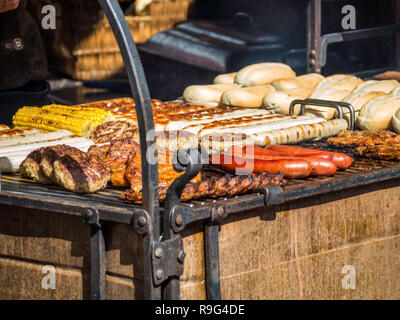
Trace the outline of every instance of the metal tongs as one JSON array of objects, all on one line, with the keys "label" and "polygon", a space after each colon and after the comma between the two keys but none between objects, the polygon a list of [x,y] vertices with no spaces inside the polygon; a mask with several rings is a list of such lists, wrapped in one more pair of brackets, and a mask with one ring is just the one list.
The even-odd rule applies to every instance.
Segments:
[{"label": "metal tongs", "polygon": [[344,102],[332,101],[328,100],[312,99],[306,99],[302,100],[298,99],[300,100],[295,100],[291,102],[289,109],[289,114],[292,115],[294,114],[294,109],[296,105],[300,104],[301,108],[300,111],[300,115],[304,115],[306,110],[305,107],[307,105],[311,105],[330,108],[334,108],[338,111],[335,116],[338,119],[343,119],[344,115],[343,108],[348,109],[350,114],[349,125],[349,129],[353,131],[355,127],[355,113],[354,108],[351,104]]}]

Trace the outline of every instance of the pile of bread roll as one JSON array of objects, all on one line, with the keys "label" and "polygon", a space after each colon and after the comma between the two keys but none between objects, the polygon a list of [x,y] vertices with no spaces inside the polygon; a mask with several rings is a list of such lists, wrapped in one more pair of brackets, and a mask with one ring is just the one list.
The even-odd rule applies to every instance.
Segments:
[{"label": "pile of bread roll", "polygon": [[[326,77],[314,73],[297,76],[293,70],[286,64],[269,62],[251,65],[246,67],[235,73],[221,74],[214,79],[213,84],[205,85],[193,85],[186,88],[183,94],[183,99],[188,102],[204,105],[211,108],[215,106],[253,108],[264,108],[282,114],[288,114],[290,104],[293,100],[310,98],[346,102],[352,104],[356,113],[356,126],[363,130],[374,130],[393,129],[400,133],[400,83],[396,80],[371,80],[365,81],[352,75],[338,74]],[[307,112],[315,114],[329,120],[335,117],[336,109],[313,106],[306,106]],[[346,120],[348,117],[348,109],[344,110]],[[299,106],[295,109],[295,113],[299,113]]]}]

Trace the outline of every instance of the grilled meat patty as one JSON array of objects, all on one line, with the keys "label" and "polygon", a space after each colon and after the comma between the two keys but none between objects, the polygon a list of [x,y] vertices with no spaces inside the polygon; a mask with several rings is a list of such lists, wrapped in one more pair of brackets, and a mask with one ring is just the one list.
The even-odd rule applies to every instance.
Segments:
[{"label": "grilled meat patty", "polygon": [[48,147],[43,150],[43,151],[40,162],[40,167],[44,175],[49,179],[54,182],[55,180],[53,167],[54,163],[54,161],[65,155],[69,153],[72,153],[76,148],[71,147],[66,145],[57,145],[55,146]]},{"label": "grilled meat patty", "polygon": [[127,121],[109,121],[104,123],[97,127],[95,131],[92,133],[91,138],[96,144],[100,144],[109,142],[116,139],[132,138],[135,142],[139,142],[139,133],[137,125],[131,122]]},{"label": "grilled meat patty", "polygon": [[106,165],[99,161],[99,159],[91,156],[77,149],[55,160],[53,164],[54,172],[54,182],[68,190],[79,193],[93,193],[99,190],[105,189],[110,178],[110,172]]},{"label": "grilled meat patty", "polygon": [[46,148],[43,147],[38,149],[31,152],[27,157],[21,164],[19,168],[19,172],[23,177],[32,178],[36,182],[44,184],[51,184],[52,180],[45,175],[41,169],[40,164],[43,153]]}]

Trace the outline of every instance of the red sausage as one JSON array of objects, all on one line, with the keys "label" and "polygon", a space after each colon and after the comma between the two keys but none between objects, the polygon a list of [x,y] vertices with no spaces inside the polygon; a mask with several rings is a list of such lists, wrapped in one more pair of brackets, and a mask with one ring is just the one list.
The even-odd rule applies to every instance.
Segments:
[{"label": "red sausage", "polygon": [[262,160],[292,159],[302,160],[306,160],[310,163],[312,167],[312,171],[311,175],[316,176],[329,176],[335,174],[338,168],[331,160],[333,155],[327,154],[328,159],[322,158],[312,157],[312,155],[318,156],[319,154],[311,154],[306,157],[296,154],[280,153],[264,149],[260,147],[254,146],[246,146],[244,147],[234,146],[229,150],[239,157],[252,158]]},{"label": "red sausage", "polygon": [[215,154],[210,157],[210,163],[223,169],[228,172],[235,174],[245,174],[269,172],[273,174],[280,172],[282,172],[286,178],[305,178],[311,175],[312,169],[311,165],[307,160],[289,159],[282,159],[264,160],[233,156],[229,154]]},{"label": "red sausage", "polygon": [[[281,156],[291,156],[305,158],[313,158],[331,160],[331,162],[333,158],[333,154],[321,151],[317,153],[310,153],[306,154],[296,153],[280,152],[274,151],[256,146],[244,146],[243,149],[242,154],[243,152],[246,154],[253,155],[269,155],[274,156],[272,155]],[[235,146],[233,150],[239,154],[239,156],[241,151],[236,148],[241,148],[236,146]]]},{"label": "red sausage", "polygon": [[268,147],[268,150],[276,152],[284,152],[294,154],[292,153],[299,154],[308,154],[317,153],[315,154],[322,153],[331,154],[333,155],[332,160],[336,165],[339,169],[344,170],[350,167],[353,161],[353,159],[349,156],[345,154],[341,153],[326,151],[304,148],[293,146],[278,145],[275,145]]}]

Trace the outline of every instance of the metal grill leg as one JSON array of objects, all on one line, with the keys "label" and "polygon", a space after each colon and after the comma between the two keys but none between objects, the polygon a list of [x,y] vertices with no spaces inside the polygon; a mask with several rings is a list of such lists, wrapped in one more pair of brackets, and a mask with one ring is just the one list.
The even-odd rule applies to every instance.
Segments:
[{"label": "metal grill leg", "polygon": [[219,225],[206,225],[204,234],[205,240],[205,272],[206,290],[207,300],[221,300],[220,276],[219,261],[219,243],[218,239],[219,229]]},{"label": "metal grill leg", "polygon": [[321,0],[309,0],[307,6],[307,64],[306,69],[308,73],[312,72],[321,73],[321,9]]},{"label": "metal grill leg", "polygon": [[92,300],[105,300],[106,295],[105,292],[105,245],[104,236],[102,228],[96,225],[91,226],[90,247],[91,264],[90,285],[90,292]]}]

